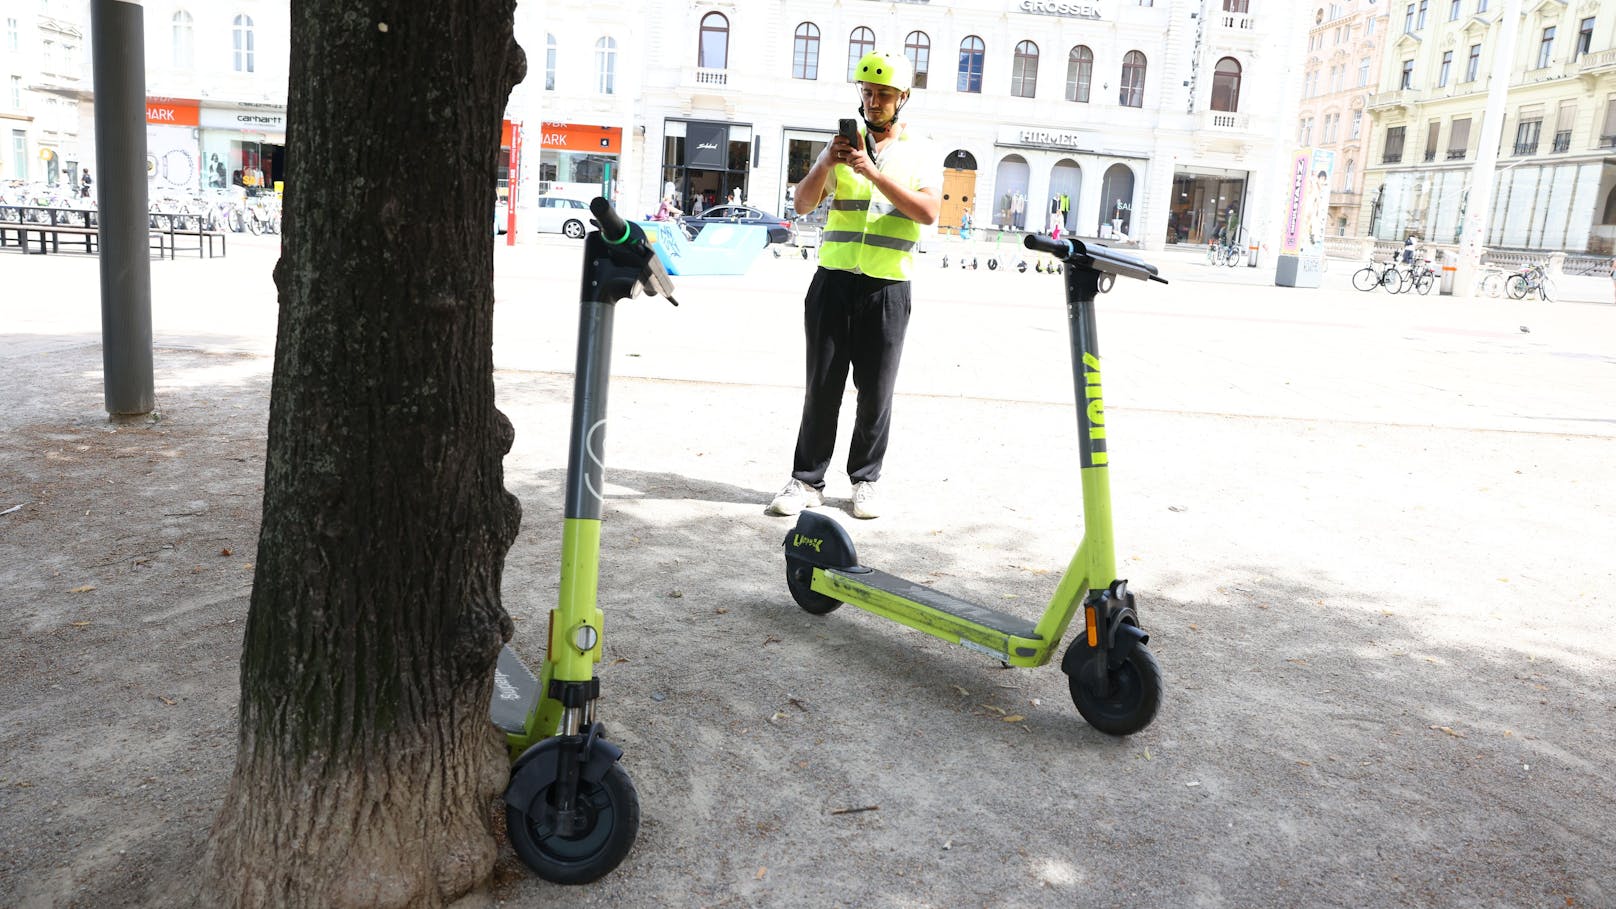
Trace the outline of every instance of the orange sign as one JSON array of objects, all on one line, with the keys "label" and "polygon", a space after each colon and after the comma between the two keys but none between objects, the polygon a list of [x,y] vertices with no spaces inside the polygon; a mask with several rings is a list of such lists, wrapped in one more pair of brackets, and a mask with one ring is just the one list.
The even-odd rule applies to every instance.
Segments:
[{"label": "orange sign", "polygon": [[163,98],[148,98],[146,119],[149,125],[198,126],[200,121],[199,102],[194,100]]},{"label": "orange sign", "polygon": [[621,144],[621,128],[549,122],[543,122],[539,144],[545,149],[556,149],[570,151],[615,154],[619,153]]},{"label": "orange sign", "polygon": [[502,122],[501,147],[508,148],[512,147],[513,127],[512,121],[505,119]]}]

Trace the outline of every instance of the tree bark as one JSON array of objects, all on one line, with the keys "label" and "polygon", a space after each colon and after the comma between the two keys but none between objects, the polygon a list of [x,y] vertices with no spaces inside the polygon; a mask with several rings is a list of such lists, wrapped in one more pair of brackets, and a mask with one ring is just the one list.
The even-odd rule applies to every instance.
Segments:
[{"label": "tree bark", "polygon": [[503,487],[502,461],[514,431],[494,406],[492,229],[502,113],[510,90],[525,74],[525,59],[513,36],[514,0],[386,0],[358,5],[327,0],[292,0],[287,183],[281,258],[275,270],[280,310],[270,407],[262,524],[243,650],[238,758],[201,877],[207,905],[254,907],[440,906],[471,890],[490,875],[495,857],[488,800],[502,789],[508,770],[503,741],[487,719],[493,664],[512,627],[499,598],[503,560],[520,524],[520,505]]}]

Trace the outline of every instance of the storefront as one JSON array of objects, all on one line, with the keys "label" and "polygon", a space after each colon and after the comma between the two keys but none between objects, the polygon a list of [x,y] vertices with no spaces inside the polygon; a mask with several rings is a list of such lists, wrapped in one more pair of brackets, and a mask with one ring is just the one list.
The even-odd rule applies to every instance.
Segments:
[{"label": "storefront", "polygon": [[286,111],[284,107],[269,105],[239,104],[201,107],[199,115],[202,162],[201,185],[211,190],[233,186],[274,188],[285,181],[286,161],[285,149]]},{"label": "storefront", "polygon": [[1231,222],[1238,229],[1242,223],[1249,172],[1215,168],[1182,166],[1175,169],[1167,224],[1166,243],[1204,244],[1210,242]]},{"label": "storefront", "polygon": [[[552,122],[543,122],[539,138],[537,174],[540,194],[553,184],[592,187],[609,200],[616,201],[616,183],[620,176],[620,157],[622,149],[622,130],[618,127]],[[534,137],[530,131],[525,133],[523,141],[527,154],[531,154]]]},{"label": "storefront", "polygon": [[186,197],[196,194],[201,183],[197,141],[200,108],[198,100],[159,98],[147,99],[146,164],[149,196],[155,199],[165,197]]},{"label": "storefront", "polygon": [[[750,201],[747,181],[754,152],[752,126],[719,122],[669,119],[664,122],[664,145],[661,165],[664,195],[672,194],[677,205],[687,213],[696,213],[733,197],[738,191],[742,200]],[[821,141],[830,141],[827,133]]]},{"label": "storefront", "polygon": [[[787,217],[795,217],[795,198],[796,186],[806,175],[825,148],[834,139],[834,130],[808,130],[788,128],[783,131],[782,139],[785,150],[784,160],[783,191],[779,210]],[[823,226],[828,207],[828,200],[805,218],[805,223],[815,226]],[[767,205],[758,205],[766,209]]]}]

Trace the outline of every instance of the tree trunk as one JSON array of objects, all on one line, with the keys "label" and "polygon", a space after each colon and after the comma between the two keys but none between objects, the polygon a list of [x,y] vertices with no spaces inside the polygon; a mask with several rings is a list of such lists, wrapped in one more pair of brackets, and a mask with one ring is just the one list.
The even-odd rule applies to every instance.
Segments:
[{"label": "tree trunk", "polygon": [[287,184],[282,257],[275,270],[280,310],[269,421],[262,524],[242,661],[238,756],[201,880],[208,905],[254,907],[439,906],[469,891],[490,875],[496,853],[488,808],[507,777],[503,741],[487,719],[493,664],[511,625],[500,601],[501,568],[520,521],[519,502],[503,488],[502,460],[514,431],[494,406],[492,228],[502,113],[511,87],[525,74],[525,59],[513,36],[514,0],[446,0],[356,5],[328,0],[292,0]]}]

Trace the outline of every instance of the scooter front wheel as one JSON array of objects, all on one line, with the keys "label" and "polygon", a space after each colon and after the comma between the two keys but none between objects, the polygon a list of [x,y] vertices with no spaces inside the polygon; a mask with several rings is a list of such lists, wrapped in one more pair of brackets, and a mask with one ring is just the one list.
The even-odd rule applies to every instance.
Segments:
[{"label": "scooter front wheel", "polygon": [[543,879],[559,884],[581,884],[595,881],[618,867],[635,842],[640,823],[640,807],[637,792],[627,772],[614,763],[597,784],[579,779],[576,798],[576,810],[584,813],[585,821],[580,831],[564,832],[557,830],[555,811],[551,805],[553,784],[539,791],[527,809],[507,806],[507,833],[517,855]]},{"label": "scooter front wheel", "polygon": [[786,563],[786,577],[788,588],[794,600],[804,611],[817,615],[827,614],[838,608],[843,603],[811,589],[813,566],[803,561],[787,558]]},{"label": "scooter front wheel", "polygon": [[[1069,676],[1069,690],[1075,706],[1087,722],[1100,732],[1116,736],[1133,734],[1149,725],[1159,709],[1162,687],[1160,668],[1153,654],[1143,645],[1135,646],[1121,665],[1107,672],[1109,694],[1092,690],[1081,678],[1082,673],[1074,672]],[[1071,646],[1091,652],[1076,664],[1080,665],[1094,652],[1081,632]]]}]

